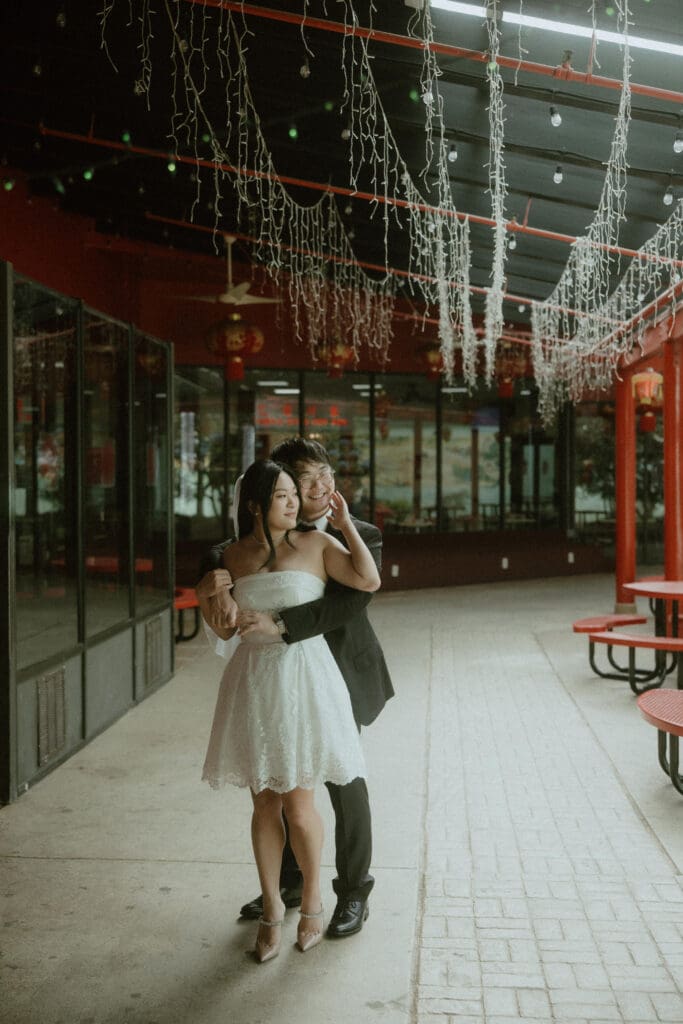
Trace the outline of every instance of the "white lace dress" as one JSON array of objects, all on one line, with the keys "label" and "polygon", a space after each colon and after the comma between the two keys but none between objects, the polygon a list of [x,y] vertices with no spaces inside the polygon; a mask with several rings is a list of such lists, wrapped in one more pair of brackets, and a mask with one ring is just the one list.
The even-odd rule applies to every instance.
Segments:
[{"label": "white lace dress", "polygon": [[[347,687],[323,635],[292,644],[248,635],[240,642],[226,668],[220,686],[202,778],[216,789],[226,783],[251,787],[255,793],[267,788],[282,793],[297,787],[312,789],[319,782],[330,781],[341,786],[366,773],[358,731],[354,721]],[[232,593],[239,607],[272,612],[323,597],[325,582],[308,572],[294,570],[257,573],[238,579]]]}]

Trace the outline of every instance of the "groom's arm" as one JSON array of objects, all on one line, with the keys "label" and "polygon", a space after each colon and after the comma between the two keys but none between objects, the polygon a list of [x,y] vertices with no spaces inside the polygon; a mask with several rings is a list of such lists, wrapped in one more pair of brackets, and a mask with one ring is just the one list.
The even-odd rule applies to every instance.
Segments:
[{"label": "groom's arm", "polygon": [[[372,597],[371,593],[359,591],[338,584],[321,598],[310,602],[281,611],[279,615],[286,627],[285,642],[292,643],[330,632],[349,623],[367,607]],[[381,572],[382,554],[382,536],[379,529],[363,522],[360,526],[361,536],[372,555],[377,567]]]}]

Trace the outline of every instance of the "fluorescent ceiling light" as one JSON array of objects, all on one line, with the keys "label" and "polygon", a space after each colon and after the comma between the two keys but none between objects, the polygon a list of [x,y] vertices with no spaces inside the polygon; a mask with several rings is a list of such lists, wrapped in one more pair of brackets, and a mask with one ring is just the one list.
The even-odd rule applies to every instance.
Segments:
[{"label": "fluorescent ceiling light", "polygon": [[431,0],[430,7],[433,9],[440,9],[452,12],[482,17],[486,17],[486,10],[484,6],[465,2],[458,2],[458,0]]},{"label": "fluorescent ceiling light", "polygon": [[362,383],[352,384],[352,389],[357,390],[371,389],[369,388],[372,386],[368,383],[366,384]]},{"label": "fluorescent ceiling light", "polygon": [[257,380],[257,386],[266,387],[285,387],[290,383],[286,380]]},{"label": "fluorescent ceiling light", "polygon": [[[503,11],[502,22],[583,38],[591,39],[593,35],[592,27],[579,25],[507,11]],[[683,45],[666,42],[628,34],[629,47],[661,53],[683,56]],[[486,16],[486,8],[478,4],[459,2],[455,0],[431,0],[431,8],[482,18]],[[596,28],[595,35],[598,41],[615,43],[623,46],[625,38],[623,34]]]},{"label": "fluorescent ceiling light", "polygon": [[441,387],[441,394],[450,394],[467,393],[468,389],[465,387]]},{"label": "fluorescent ceiling light", "polygon": [[275,388],[274,393],[278,395],[300,394],[300,388]]}]

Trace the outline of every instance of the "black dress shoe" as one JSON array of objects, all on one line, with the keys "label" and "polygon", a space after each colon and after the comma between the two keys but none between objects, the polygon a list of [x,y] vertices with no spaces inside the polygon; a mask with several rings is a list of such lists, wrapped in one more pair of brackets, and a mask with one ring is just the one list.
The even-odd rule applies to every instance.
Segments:
[{"label": "black dress shoe", "polygon": [[[280,886],[280,894],[286,908],[291,908],[300,906],[302,898],[302,892],[301,885],[296,885],[292,886]],[[262,917],[263,911],[262,895],[259,896],[242,906],[240,910],[240,918],[251,920],[256,920]]]},{"label": "black dress shoe", "polygon": [[350,898],[341,896],[338,900],[335,910],[327,930],[327,936],[334,938],[343,938],[357,933],[362,929],[364,921],[368,919],[369,909],[366,898]]}]

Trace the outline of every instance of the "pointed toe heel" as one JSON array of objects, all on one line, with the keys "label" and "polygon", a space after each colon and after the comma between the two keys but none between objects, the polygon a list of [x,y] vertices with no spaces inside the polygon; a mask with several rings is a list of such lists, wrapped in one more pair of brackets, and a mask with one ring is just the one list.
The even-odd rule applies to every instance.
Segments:
[{"label": "pointed toe heel", "polygon": [[[255,957],[259,963],[264,963],[274,958],[279,954],[281,945],[281,928],[284,918],[277,921],[268,921],[261,917],[259,920],[259,931],[257,934],[254,950]],[[265,943],[260,937],[262,927],[267,928],[279,928],[276,941],[269,943]]]},{"label": "pointed toe heel", "polygon": [[[323,936],[323,921],[324,911],[322,907],[320,911],[314,914],[309,914],[300,912],[300,919],[297,931],[297,946],[303,953],[319,944]],[[319,921],[320,925],[319,930],[313,931],[305,930],[304,921]]]}]

